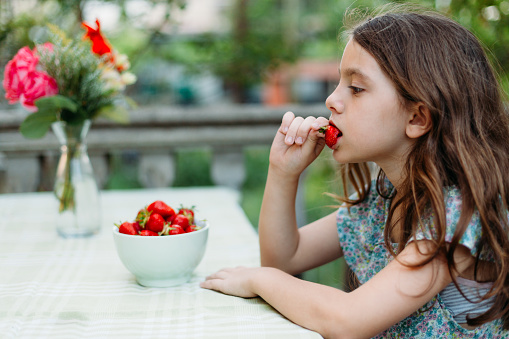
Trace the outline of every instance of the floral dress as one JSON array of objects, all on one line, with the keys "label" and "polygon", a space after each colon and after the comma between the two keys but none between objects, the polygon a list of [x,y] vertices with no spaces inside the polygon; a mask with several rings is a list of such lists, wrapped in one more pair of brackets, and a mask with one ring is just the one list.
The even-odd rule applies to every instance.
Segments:
[{"label": "floral dress", "polygon": [[[350,268],[356,275],[362,285],[386,266],[393,258],[385,245],[383,233],[390,205],[390,199],[384,199],[376,191],[376,181],[373,181],[370,193],[364,202],[350,208],[350,214],[346,208],[340,208],[337,215],[337,225],[340,242],[346,262]],[[453,319],[453,315],[445,306],[439,293],[420,309],[375,337],[376,338],[509,338],[509,331],[504,331],[501,319],[481,325],[473,330],[468,330],[462,327]],[[461,209],[461,198],[458,189],[450,188],[445,191],[447,215],[447,225],[446,240],[450,240],[454,232],[454,227],[458,220]],[[474,215],[460,243],[470,249],[472,254],[476,255],[476,245],[480,238],[481,230],[478,216]],[[423,232],[415,236],[419,239],[430,238],[430,234]],[[424,224],[431,225],[431,215],[423,217]]]}]

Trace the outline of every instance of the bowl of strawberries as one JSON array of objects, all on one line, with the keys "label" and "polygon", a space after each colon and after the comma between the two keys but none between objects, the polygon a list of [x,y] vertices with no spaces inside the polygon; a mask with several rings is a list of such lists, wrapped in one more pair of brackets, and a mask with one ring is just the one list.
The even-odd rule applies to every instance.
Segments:
[{"label": "bowl of strawberries", "polygon": [[113,237],[119,258],[128,271],[132,273],[140,285],[150,287],[166,287],[179,285],[188,282],[191,278],[193,272],[203,258],[207,243],[209,226],[207,221],[198,219],[195,215],[194,207],[188,208],[182,207],[177,210],[160,200],[156,200],[147,206],[140,209],[133,220],[121,222],[113,227]]}]

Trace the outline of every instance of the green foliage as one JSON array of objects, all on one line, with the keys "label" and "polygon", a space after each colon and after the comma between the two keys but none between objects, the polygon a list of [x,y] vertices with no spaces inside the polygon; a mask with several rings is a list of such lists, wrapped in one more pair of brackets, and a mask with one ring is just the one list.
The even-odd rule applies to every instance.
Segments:
[{"label": "green foliage", "polygon": [[241,205],[252,225],[257,229],[258,225],[260,209],[263,197],[269,162],[270,147],[258,147],[254,147],[246,148],[244,152],[245,161],[246,177],[242,190],[242,194]]},{"label": "green foliage", "polygon": [[213,185],[210,175],[211,152],[206,150],[198,149],[185,149],[177,151],[176,160],[177,164],[175,181],[173,185],[177,187],[186,186],[208,186]]},{"label": "green foliage", "polygon": [[138,180],[137,161],[138,159],[136,155],[128,152],[124,154],[120,153],[115,153],[111,155],[109,160],[110,174],[105,185],[105,189],[135,189],[142,188],[142,186]]},{"label": "green foliage", "polygon": [[20,131],[25,137],[33,139],[40,138],[44,136],[50,128],[51,124],[57,121],[58,117],[54,112],[76,112],[77,108],[77,104],[68,98],[60,95],[56,95],[51,97],[46,97],[36,100],[35,104],[38,109],[38,111],[28,116],[22,123],[20,127]]},{"label": "green foliage", "polygon": [[509,1],[505,0],[484,1],[468,0],[451,0],[449,7],[437,8],[454,19],[473,32],[483,43],[493,64],[500,75],[501,79],[501,83],[506,93],[509,93],[509,86],[507,79],[509,72]]},{"label": "green foliage", "polygon": [[338,195],[342,194],[342,186],[337,173],[337,165],[333,159],[330,151],[327,147],[320,155],[317,160],[310,165],[306,173],[306,179],[304,183],[305,195],[305,201],[307,220],[311,222],[334,212],[338,205],[338,201],[329,195],[331,194]]},{"label": "green foliage", "polygon": [[77,122],[97,117],[99,111],[105,107],[113,106],[114,95],[114,91],[105,87],[104,81],[101,77],[102,71],[100,67],[102,60],[92,53],[90,44],[78,38],[72,40],[67,38],[64,33],[55,26],[50,26],[51,32],[49,40],[53,45],[53,52],[46,49],[40,49],[41,58],[40,61],[42,66],[50,76],[56,80],[60,95],[65,96],[76,103],[78,108],[74,111],[66,110],[61,111],[60,119],[69,122]]}]

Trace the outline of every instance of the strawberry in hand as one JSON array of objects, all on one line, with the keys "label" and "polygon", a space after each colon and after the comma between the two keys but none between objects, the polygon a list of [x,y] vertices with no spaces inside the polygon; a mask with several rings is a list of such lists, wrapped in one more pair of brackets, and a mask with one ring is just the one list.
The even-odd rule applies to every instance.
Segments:
[{"label": "strawberry in hand", "polygon": [[333,149],[337,142],[338,138],[342,136],[342,134],[340,130],[335,126],[331,124],[329,126],[325,126],[320,128],[319,131],[321,133],[325,133],[325,142],[328,147],[332,149]]}]

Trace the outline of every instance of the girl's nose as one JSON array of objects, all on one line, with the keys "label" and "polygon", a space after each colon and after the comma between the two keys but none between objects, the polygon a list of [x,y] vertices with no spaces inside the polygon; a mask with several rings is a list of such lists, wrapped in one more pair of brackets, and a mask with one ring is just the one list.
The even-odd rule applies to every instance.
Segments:
[{"label": "girl's nose", "polygon": [[343,101],[340,96],[339,89],[339,85],[328,97],[326,100],[326,106],[331,112],[340,114],[341,113],[342,113],[344,109],[344,105]]}]

